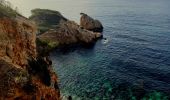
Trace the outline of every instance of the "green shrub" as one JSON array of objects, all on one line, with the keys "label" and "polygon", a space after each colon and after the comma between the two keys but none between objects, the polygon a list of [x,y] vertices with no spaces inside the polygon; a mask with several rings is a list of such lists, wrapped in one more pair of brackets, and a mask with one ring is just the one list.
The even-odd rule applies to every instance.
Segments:
[{"label": "green shrub", "polygon": [[59,43],[48,40],[37,39],[37,45],[40,46],[45,46],[49,48],[50,49],[56,48],[59,44]]}]

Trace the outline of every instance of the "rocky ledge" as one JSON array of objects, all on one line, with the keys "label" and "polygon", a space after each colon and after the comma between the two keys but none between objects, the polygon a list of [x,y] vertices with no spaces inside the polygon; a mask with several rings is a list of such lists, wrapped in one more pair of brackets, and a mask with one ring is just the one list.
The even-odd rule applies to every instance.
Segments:
[{"label": "rocky ledge", "polygon": [[[86,45],[93,43],[95,43],[96,40],[102,37],[102,33],[100,32],[96,32],[89,30],[86,29],[86,27],[83,27],[79,25],[73,21],[71,21],[62,16],[58,11],[49,10],[43,9],[36,9],[31,11],[33,15],[29,18],[34,21],[35,21],[39,28],[42,33],[42,27],[46,27],[44,28],[49,30],[39,35],[38,36],[39,43],[40,42],[44,44],[49,44],[47,45],[51,48],[54,48],[65,45],[80,44]],[[56,22],[57,23],[53,23],[48,20],[55,20]],[[88,22],[87,22],[85,23],[92,24]],[[47,23],[44,23],[44,19],[45,21]],[[97,25],[93,26],[96,27],[96,26]],[[38,15],[37,13],[38,11]],[[42,23],[43,21],[43,25]]]}]

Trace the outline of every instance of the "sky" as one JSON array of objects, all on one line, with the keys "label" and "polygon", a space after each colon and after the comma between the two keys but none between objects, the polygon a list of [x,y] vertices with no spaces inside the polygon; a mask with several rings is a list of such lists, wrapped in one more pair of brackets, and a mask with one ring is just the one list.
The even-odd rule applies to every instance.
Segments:
[{"label": "sky", "polygon": [[[17,7],[20,13],[25,16],[28,17],[32,14],[31,13],[30,11],[35,8],[41,8],[55,10],[60,11],[63,15],[76,20],[79,15],[80,12],[86,12],[85,9],[87,4],[88,6],[88,0],[6,0],[10,2],[11,2],[14,7]],[[78,8],[77,10],[74,6],[77,6]],[[76,15],[78,16],[73,16]]]},{"label": "sky", "polygon": [[[49,9],[58,11],[67,18],[73,20],[77,22],[79,21],[80,15],[81,12],[86,13],[91,16],[93,17],[97,17],[96,15],[100,16],[101,14],[113,11],[112,9],[116,10],[120,12],[125,10],[128,11],[126,8],[128,8],[133,7],[140,9],[143,11],[144,8],[147,11],[156,11],[156,12],[167,7],[169,10],[169,3],[162,1],[170,1],[168,0],[6,0],[10,2],[11,2],[15,9],[15,7],[17,7],[19,12],[20,13],[25,16],[28,17],[31,15],[31,10],[35,8]],[[153,7],[154,5],[154,10],[150,9],[150,7]],[[108,7],[111,10],[107,11]],[[104,7],[106,8],[101,8]],[[134,10],[136,9],[131,9]]]}]

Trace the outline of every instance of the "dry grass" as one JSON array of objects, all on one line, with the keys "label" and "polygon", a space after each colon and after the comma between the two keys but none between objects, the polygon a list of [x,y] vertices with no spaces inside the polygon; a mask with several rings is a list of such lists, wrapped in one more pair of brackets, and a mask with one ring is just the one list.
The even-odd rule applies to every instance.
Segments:
[{"label": "dry grass", "polygon": [[6,16],[7,17],[14,17],[19,14],[18,13],[18,12],[11,7],[12,5],[8,2],[1,0],[0,1],[0,17]]}]

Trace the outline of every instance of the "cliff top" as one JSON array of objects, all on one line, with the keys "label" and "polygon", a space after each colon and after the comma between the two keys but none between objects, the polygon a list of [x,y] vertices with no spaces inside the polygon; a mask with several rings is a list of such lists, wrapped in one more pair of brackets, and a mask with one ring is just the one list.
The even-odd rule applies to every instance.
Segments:
[{"label": "cliff top", "polygon": [[37,8],[38,9],[34,9],[30,12],[32,12],[32,15],[28,18],[30,19],[36,22],[36,23],[39,27],[40,34],[41,33],[42,33],[48,30],[48,29],[55,28],[57,24],[58,25],[61,21],[67,21],[67,19],[61,15],[61,13],[57,11],[45,9],[41,9]]}]

